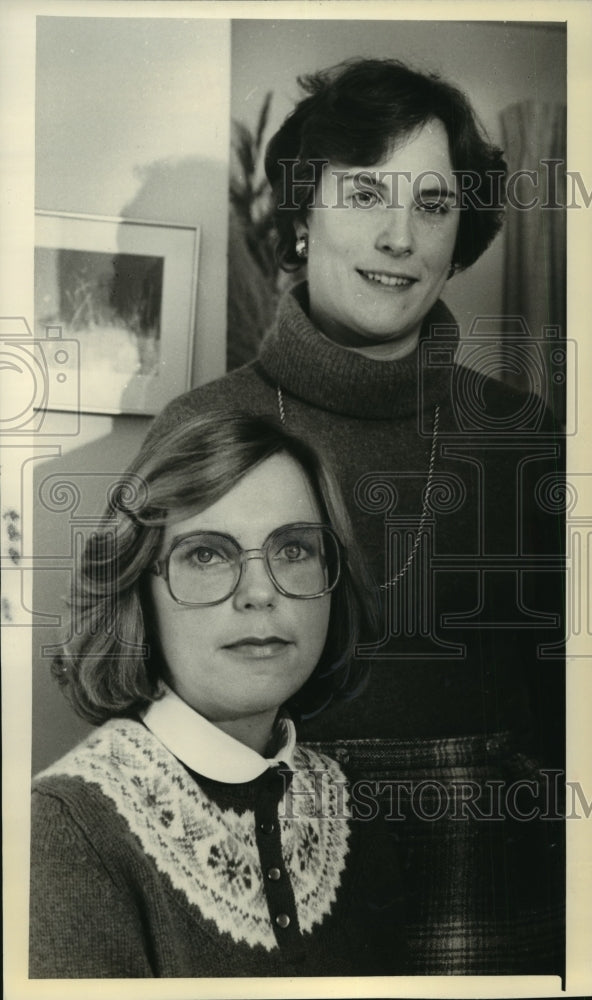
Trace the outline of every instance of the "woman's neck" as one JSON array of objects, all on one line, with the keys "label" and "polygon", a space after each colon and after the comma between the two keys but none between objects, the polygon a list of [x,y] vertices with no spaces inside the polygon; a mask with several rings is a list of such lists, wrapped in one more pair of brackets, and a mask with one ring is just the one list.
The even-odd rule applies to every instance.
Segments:
[{"label": "woman's neck", "polygon": [[389,341],[374,343],[369,343],[362,346],[343,346],[343,349],[351,351],[373,360],[380,361],[391,361],[401,359],[410,355],[415,351],[420,335],[420,330],[414,332],[407,337]]},{"label": "woman's neck", "polygon": [[243,718],[224,720],[209,720],[218,728],[249,748],[264,756],[270,744],[272,736],[277,712],[275,710]]},{"label": "woman's neck", "polygon": [[345,332],[342,328],[326,322],[323,316],[319,315],[311,307],[310,314],[310,319],[322,337],[341,349],[354,352],[370,359],[378,361],[391,361],[403,358],[413,353],[419,340],[421,329],[421,324],[406,334],[387,340],[365,338],[357,334]]}]

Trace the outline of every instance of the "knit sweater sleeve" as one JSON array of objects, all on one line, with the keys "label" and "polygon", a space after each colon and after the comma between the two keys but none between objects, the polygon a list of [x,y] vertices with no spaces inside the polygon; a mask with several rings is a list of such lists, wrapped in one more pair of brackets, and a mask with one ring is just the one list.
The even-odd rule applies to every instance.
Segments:
[{"label": "knit sweater sleeve", "polygon": [[[30,933],[30,978],[61,978],[150,977],[154,976],[142,931],[141,913],[134,907],[132,898],[117,887],[98,853],[60,799],[50,794],[34,793],[32,803],[32,833]],[[59,885],[59,898],[54,892]]]}]

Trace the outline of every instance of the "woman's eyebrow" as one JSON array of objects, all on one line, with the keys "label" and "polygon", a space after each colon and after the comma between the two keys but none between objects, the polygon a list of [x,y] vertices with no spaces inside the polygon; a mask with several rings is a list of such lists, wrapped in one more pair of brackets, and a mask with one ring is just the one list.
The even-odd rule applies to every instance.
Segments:
[{"label": "woman's eyebrow", "polygon": [[391,176],[393,172],[387,171],[375,170],[371,168],[360,168],[353,171],[346,172],[338,171],[336,175],[346,181],[360,181],[365,186],[385,187],[384,178]]},{"label": "woman's eyebrow", "polygon": [[234,537],[228,533],[220,530],[197,527],[189,531],[176,534],[170,538],[168,544],[169,548],[172,547],[178,543],[188,540],[196,536],[204,535],[213,536],[221,536],[225,538],[230,538],[235,541]]},{"label": "woman's eyebrow", "polygon": [[[240,546],[241,544],[238,537],[226,530],[216,528],[200,527],[196,527],[191,530],[174,534],[168,541],[168,548],[178,543],[192,538],[197,535],[219,536],[225,539],[229,539]],[[265,540],[277,532],[290,529],[319,527],[323,525],[322,521],[315,520],[313,521],[288,521],[278,525],[268,530],[265,535]],[[241,529],[242,534],[245,529]]]},{"label": "woman's eyebrow", "polygon": [[437,198],[452,199],[456,197],[456,192],[452,190],[444,183],[434,187],[424,188],[420,187],[418,193],[422,199],[427,198]]}]

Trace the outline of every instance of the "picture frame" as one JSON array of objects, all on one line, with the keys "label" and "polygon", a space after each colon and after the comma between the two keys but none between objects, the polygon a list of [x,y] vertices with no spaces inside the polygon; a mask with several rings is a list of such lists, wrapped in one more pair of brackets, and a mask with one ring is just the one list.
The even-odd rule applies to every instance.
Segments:
[{"label": "picture frame", "polygon": [[43,361],[49,390],[43,409],[105,414],[156,415],[173,398],[190,387],[197,288],[200,227],[131,219],[39,210],[35,211],[35,338],[43,347]]}]

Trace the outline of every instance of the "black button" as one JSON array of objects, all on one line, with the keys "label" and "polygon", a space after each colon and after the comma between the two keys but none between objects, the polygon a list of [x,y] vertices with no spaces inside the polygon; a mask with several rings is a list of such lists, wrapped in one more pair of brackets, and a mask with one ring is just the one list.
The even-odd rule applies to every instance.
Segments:
[{"label": "black button", "polygon": [[268,870],[267,875],[268,879],[274,881],[278,881],[281,877],[281,873],[280,869],[276,867],[273,867]]},{"label": "black button", "polygon": [[284,929],[288,927],[290,923],[290,919],[289,915],[283,913],[276,916],[276,923],[280,928]]},{"label": "black button", "polygon": [[275,828],[275,824],[271,821],[265,821],[260,823],[260,829],[266,834],[270,834],[274,832]]}]

